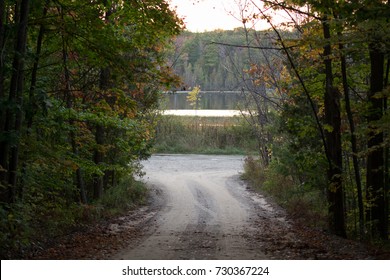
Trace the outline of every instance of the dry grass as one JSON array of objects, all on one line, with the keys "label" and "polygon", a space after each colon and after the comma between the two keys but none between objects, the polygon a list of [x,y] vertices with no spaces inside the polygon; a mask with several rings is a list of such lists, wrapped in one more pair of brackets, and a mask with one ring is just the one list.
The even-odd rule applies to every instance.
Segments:
[{"label": "dry grass", "polygon": [[178,116],[162,116],[158,124],[155,145],[155,151],[159,153],[199,153],[222,154],[245,154],[252,153],[255,149],[255,142],[249,126],[239,117],[200,117]]}]

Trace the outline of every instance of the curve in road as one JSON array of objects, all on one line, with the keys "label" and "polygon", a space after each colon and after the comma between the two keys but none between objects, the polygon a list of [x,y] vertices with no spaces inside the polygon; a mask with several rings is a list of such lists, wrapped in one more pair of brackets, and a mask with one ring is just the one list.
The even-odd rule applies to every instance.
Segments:
[{"label": "curve in road", "polygon": [[251,220],[255,215],[259,205],[267,212],[271,213],[272,209],[266,201],[249,192],[239,178],[239,174],[243,168],[243,156],[178,155],[153,155],[150,160],[144,163],[145,179],[150,188],[158,193],[158,197],[162,202],[161,208],[154,217],[149,229],[150,233],[137,244],[133,245],[116,255],[115,259],[264,259],[265,255],[259,250],[255,250],[248,237],[251,231]]}]

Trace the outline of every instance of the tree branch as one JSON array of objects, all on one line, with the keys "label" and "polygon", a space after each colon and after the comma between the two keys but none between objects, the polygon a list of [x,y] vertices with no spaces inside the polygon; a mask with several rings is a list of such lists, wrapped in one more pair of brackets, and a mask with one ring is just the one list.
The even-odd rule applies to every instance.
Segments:
[{"label": "tree branch", "polygon": [[[318,20],[321,20],[321,17],[319,17],[312,13],[303,11],[299,9],[292,6],[286,5],[283,1],[282,3],[275,1],[273,1],[263,0],[264,3],[270,5],[271,8],[277,7],[282,9],[286,11],[291,11],[304,15],[311,17]],[[253,4],[253,1],[252,2]]]},{"label": "tree branch", "polygon": [[250,49],[269,50],[273,50],[282,51],[286,49],[291,49],[298,46],[292,46],[286,47],[288,46],[282,47],[267,47],[259,46],[241,45],[231,44],[227,43],[217,42],[210,42],[206,44],[209,45],[218,45],[231,47],[244,48]]}]

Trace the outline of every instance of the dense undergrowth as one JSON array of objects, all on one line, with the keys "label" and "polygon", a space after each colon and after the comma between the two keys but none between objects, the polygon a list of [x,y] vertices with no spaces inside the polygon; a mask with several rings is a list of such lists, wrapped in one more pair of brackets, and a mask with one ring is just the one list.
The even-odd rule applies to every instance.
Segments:
[{"label": "dense undergrowth", "polygon": [[242,179],[247,180],[252,187],[274,198],[277,203],[284,208],[293,219],[306,225],[317,228],[326,229],[327,225],[326,196],[319,186],[314,186],[304,182],[299,183],[294,176],[283,172],[283,167],[276,162],[272,162],[268,167],[264,167],[259,160],[252,157],[246,157]]},{"label": "dense undergrowth", "polygon": [[56,196],[56,200],[53,202],[53,194],[46,194],[41,196],[39,201],[32,195],[26,199],[23,205],[15,204],[13,208],[7,211],[1,210],[0,215],[0,255],[2,259],[14,259],[22,258],[33,250],[39,250],[55,240],[72,232],[121,214],[138,206],[145,202],[147,191],[143,183],[135,180],[132,176],[128,176],[121,181],[116,187],[108,189],[104,194],[101,199],[90,204],[68,203],[66,195]]},{"label": "dense undergrowth", "polygon": [[[331,233],[328,226],[328,218],[326,193],[321,183],[323,179],[318,176],[317,184],[311,185],[307,182],[298,182],[299,172],[287,174],[285,168],[283,160],[274,160],[269,166],[265,167],[261,164],[261,161],[250,156],[245,159],[244,168],[244,172],[241,176],[242,179],[248,182],[249,186],[255,190],[272,198],[276,203],[284,208],[289,216],[299,228],[305,228],[316,232]],[[346,215],[348,240],[358,240],[362,244],[368,245],[380,258],[388,259],[390,249],[390,245],[388,241],[380,241],[377,239],[368,240],[359,238],[358,233],[358,221],[356,217],[356,209],[354,209],[350,198],[347,198],[348,206]]]}]

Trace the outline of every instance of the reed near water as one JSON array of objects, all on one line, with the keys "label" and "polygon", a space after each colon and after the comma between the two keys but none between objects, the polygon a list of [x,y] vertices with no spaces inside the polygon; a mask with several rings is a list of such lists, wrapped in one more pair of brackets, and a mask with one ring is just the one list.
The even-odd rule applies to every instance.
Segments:
[{"label": "reed near water", "polygon": [[227,117],[183,116],[166,115],[161,116],[157,127],[155,143],[155,153],[187,153],[210,154],[253,154],[256,150],[256,141],[250,127],[241,116]]}]

